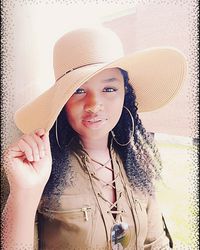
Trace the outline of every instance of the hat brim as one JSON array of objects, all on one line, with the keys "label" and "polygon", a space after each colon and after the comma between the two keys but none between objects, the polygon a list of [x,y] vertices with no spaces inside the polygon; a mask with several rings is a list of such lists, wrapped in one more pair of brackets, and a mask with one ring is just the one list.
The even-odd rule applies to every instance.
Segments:
[{"label": "hat brim", "polygon": [[43,128],[47,131],[49,131],[53,125],[58,115],[63,107],[75,91],[78,88],[85,82],[101,71],[107,68],[113,68],[117,67],[126,70],[128,73],[130,81],[136,93],[136,100],[138,104],[138,111],[143,112],[152,111],[162,107],[168,103],[179,91],[185,77],[187,68],[186,60],[183,54],[175,48],[161,47],[159,48],[153,48],[140,51],[134,53],[123,57],[113,62],[107,63],[103,63],[85,66],[72,71],[65,75],[50,88],[38,97],[15,112],[14,119],[16,126],[24,133],[30,133],[39,128]]}]

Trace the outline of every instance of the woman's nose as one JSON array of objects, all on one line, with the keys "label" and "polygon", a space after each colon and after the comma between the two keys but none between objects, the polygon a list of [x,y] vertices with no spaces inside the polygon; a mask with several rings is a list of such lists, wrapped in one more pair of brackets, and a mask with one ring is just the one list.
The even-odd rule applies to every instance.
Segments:
[{"label": "woman's nose", "polygon": [[85,107],[85,111],[89,113],[97,113],[101,111],[103,111],[103,105],[99,97],[94,95],[91,96],[87,98],[89,99],[86,102]]},{"label": "woman's nose", "polygon": [[85,107],[85,111],[89,113],[94,113],[94,114],[99,112],[102,111],[103,111],[103,104],[99,104],[101,103],[90,106]]}]

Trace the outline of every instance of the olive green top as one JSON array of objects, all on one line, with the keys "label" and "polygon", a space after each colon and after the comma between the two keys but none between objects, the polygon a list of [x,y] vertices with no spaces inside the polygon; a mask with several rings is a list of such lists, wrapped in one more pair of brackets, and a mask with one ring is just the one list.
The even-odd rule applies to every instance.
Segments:
[{"label": "olive green top", "polygon": [[73,181],[72,185],[65,187],[60,196],[56,192],[51,194],[50,203],[43,195],[38,209],[37,220],[35,227],[35,249],[48,250],[111,250],[111,229],[116,222],[123,222],[129,224],[130,240],[129,244],[125,249],[133,250],[150,249],[169,249],[169,241],[165,234],[162,220],[161,213],[154,197],[132,189],[129,183],[121,161],[119,157],[112,148],[110,151],[114,173],[114,182],[107,184],[115,188],[116,196],[116,202],[113,204],[104,197],[104,184],[95,174],[90,158],[84,150],[79,150],[78,153],[72,152],[70,156],[70,164]]}]

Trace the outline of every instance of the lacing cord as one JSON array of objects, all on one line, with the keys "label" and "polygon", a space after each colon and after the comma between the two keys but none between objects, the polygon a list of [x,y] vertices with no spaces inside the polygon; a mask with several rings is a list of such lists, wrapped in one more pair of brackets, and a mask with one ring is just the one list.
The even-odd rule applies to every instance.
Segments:
[{"label": "lacing cord", "polygon": [[[135,246],[136,244],[136,250],[138,249],[137,244],[138,246],[137,242],[138,240],[139,230],[137,230],[136,220],[133,210],[131,203],[131,200],[129,196],[129,192],[128,192],[125,180],[125,178],[122,172],[121,166],[118,161],[117,161],[119,168],[120,172],[123,182],[124,187],[126,191],[129,203],[129,204],[131,211],[134,223],[135,230],[136,236],[136,241]],[[134,203],[134,208],[136,215],[137,215],[137,211],[135,207],[135,199],[133,199]],[[138,221],[139,221],[138,217],[137,217]]]},{"label": "lacing cord", "polygon": [[[118,203],[122,196],[122,192],[119,193],[119,198],[116,198],[116,201],[113,203],[111,202],[107,199],[100,193],[97,194],[102,198],[102,199],[108,203],[109,203],[110,207],[108,211],[106,212],[113,215],[115,214],[116,215],[120,214],[118,215],[120,215],[126,212],[123,210],[117,210],[117,207]],[[113,221],[115,224],[116,222],[116,221],[112,215]],[[111,210],[114,208],[116,208],[116,210]]]},{"label": "lacing cord", "polygon": [[111,188],[116,189],[114,185],[112,184],[115,183],[116,180],[119,176],[119,172],[114,179],[112,181],[108,182],[105,181],[97,177],[93,171],[91,174],[93,178],[94,178],[99,181],[104,185],[103,188],[110,186]]},{"label": "lacing cord", "polygon": [[[98,193],[98,196],[102,198],[105,202],[107,202],[110,206],[109,211],[108,209],[107,213],[111,213],[112,215],[115,214],[120,214],[124,213],[124,210],[117,210],[117,208],[118,203],[122,196],[122,192],[120,190],[119,195],[119,197],[116,196],[116,201],[113,203],[106,198],[100,193]],[[99,181],[103,184],[104,184],[103,188],[107,187],[108,186],[116,190],[116,186],[114,184],[116,181],[120,176],[120,175],[118,172],[115,177],[112,181],[108,182],[105,181],[100,178],[97,177],[93,171],[91,174],[91,176],[94,178]],[[116,210],[112,210],[114,207]],[[114,219],[113,215],[112,218]],[[114,222],[116,222],[115,219]]]},{"label": "lacing cord", "polygon": [[[95,173],[90,170],[85,161],[84,164],[86,168],[89,175],[90,182],[94,193],[98,204],[99,209],[104,225],[106,233],[107,244],[110,249],[110,246],[108,236],[108,232],[105,220],[103,214],[98,198],[98,196],[102,198],[105,202],[109,203],[110,207],[107,213],[114,214],[120,214],[120,216],[123,212],[124,214],[124,210],[118,210],[112,211],[113,208],[116,208],[117,210],[117,205],[122,196],[122,192],[119,193],[119,198],[116,197],[116,201],[113,203],[111,202],[107,199],[100,193],[96,193],[93,183],[92,178],[94,178],[104,184],[104,188],[107,186],[109,186],[115,189],[117,188],[112,184],[115,183],[116,179],[120,177],[119,172],[112,181],[108,182],[106,182],[96,176]],[[113,222],[116,223],[116,221],[112,215]]]},{"label": "lacing cord", "polygon": [[[133,219],[136,236],[136,240],[135,244],[136,246],[136,250],[138,249],[137,244],[138,239],[138,235],[139,231],[137,229],[136,223],[136,219],[134,214],[132,205],[131,204],[131,200],[129,196],[129,193],[127,189],[124,177],[122,172],[121,167],[118,161],[117,161],[119,168],[120,171],[113,180],[109,182],[105,182],[105,181],[97,177],[94,172],[92,172],[89,168],[87,163],[86,162],[86,156],[82,157],[82,162],[83,163],[87,173],[88,173],[90,182],[98,205],[102,220],[104,225],[106,236],[107,243],[109,250],[110,248],[110,247],[108,235],[108,230],[106,224],[101,207],[100,203],[99,202],[98,196],[102,198],[102,199],[110,204],[110,210],[106,213],[117,214],[122,214],[126,211],[122,210],[111,210],[112,209],[115,207],[117,209],[117,203],[118,203],[121,196],[122,196],[122,192],[120,192],[119,197],[114,203],[111,202],[101,195],[101,193],[99,193],[97,194],[95,190],[92,178],[94,178],[104,184],[103,188],[109,186],[115,189],[117,188],[112,184],[116,182],[116,179],[121,176],[123,181],[123,185],[125,190],[127,194],[127,196]],[[135,201],[134,204],[134,209],[137,215],[137,211],[135,207]],[[112,216],[114,223],[116,222],[113,216]],[[134,199],[133,199],[134,201],[136,200]],[[78,158],[79,160],[79,157],[77,157]]]},{"label": "lacing cord", "polygon": [[[98,198],[98,197],[95,190],[92,179],[92,176],[88,167],[85,161],[84,162],[84,164],[87,170],[89,177],[90,181],[93,191],[94,194],[98,205],[102,220],[104,225],[106,236],[107,245],[110,250],[110,247],[108,235],[108,231],[105,220],[103,214]],[[83,159],[85,160],[85,158]]]},{"label": "lacing cord", "polygon": [[[136,238],[135,247],[136,245],[136,250],[138,249],[137,246],[138,237],[139,231],[137,230],[136,221],[136,220],[131,203],[131,199],[130,199],[128,191],[126,185],[124,177],[122,173],[122,171],[119,163],[118,162],[120,172],[116,175],[116,177],[110,182],[106,184],[109,185],[115,189],[117,188],[111,184],[116,183],[116,179],[120,177],[120,175],[121,175],[123,183],[124,188],[127,194],[129,205],[132,214],[134,225]],[[99,196],[105,201],[110,204],[110,210],[106,212],[108,213],[115,214],[120,214],[120,215],[126,211],[122,210],[114,210],[111,209],[115,208],[117,209],[117,205],[122,196],[122,192],[119,193],[119,198],[116,197],[116,201],[113,203],[111,202],[107,199],[100,193],[98,193],[98,197]],[[93,173],[95,179],[102,181],[105,183],[107,183],[94,175],[96,174]],[[134,204],[134,208],[136,215],[137,213],[137,211],[135,207],[135,201]],[[112,215],[112,217],[114,222],[116,222],[116,221]]]}]

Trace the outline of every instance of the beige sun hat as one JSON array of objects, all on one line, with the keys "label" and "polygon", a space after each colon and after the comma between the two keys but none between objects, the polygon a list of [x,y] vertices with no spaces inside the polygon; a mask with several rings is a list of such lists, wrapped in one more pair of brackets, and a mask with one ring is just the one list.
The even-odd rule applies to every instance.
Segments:
[{"label": "beige sun hat", "polygon": [[130,82],[135,90],[138,106],[138,112],[152,111],[166,105],[178,92],[183,82],[186,71],[186,61],[184,56],[181,52],[174,48],[168,47],[157,47],[135,52],[129,55],[124,55],[122,44],[120,40],[116,34],[107,28],[89,29],[91,28],[82,28],[67,33],[58,40],[54,47],[53,60],[55,79],[55,84],[38,97],[16,111],[14,119],[17,126],[23,133],[30,133],[39,128],[43,128],[48,132],[53,125],[62,108],[75,91],[79,87],[93,76],[104,69],[118,67],[128,71]]}]

